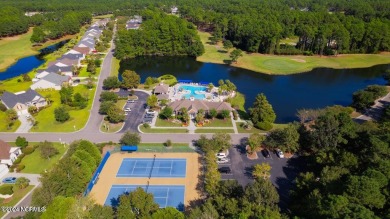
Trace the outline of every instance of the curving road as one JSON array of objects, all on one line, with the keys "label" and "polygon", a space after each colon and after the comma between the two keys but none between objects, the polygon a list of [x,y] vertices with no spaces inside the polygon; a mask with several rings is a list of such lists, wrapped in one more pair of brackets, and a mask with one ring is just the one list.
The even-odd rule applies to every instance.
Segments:
[{"label": "curving road", "polygon": [[[109,134],[100,132],[99,129],[103,116],[98,113],[100,103],[99,98],[102,91],[103,84],[103,80],[110,75],[112,60],[115,48],[113,41],[111,41],[111,46],[102,64],[100,75],[98,79],[97,86],[89,118],[87,124],[80,131],[69,133],[52,133],[54,132],[46,133],[0,133],[0,139],[9,142],[15,141],[18,136],[26,137],[27,140],[33,142],[37,142],[46,140],[54,142],[64,142],[69,143],[75,140],[84,139],[94,142],[110,142],[108,141],[118,142],[122,134],[120,133]],[[169,139],[175,142],[192,142],[200,137],[200,134],[140,134],[143,142],[163,142]],[[244,138],[248,137],[248,134],[231,134],[233,144],[240,144],[243,139]],[[143,118],[138,118],[125,124],[123,131],[130,130],[135,131],[136,123]],[[212,136],[210,133],[206,136]]]}]

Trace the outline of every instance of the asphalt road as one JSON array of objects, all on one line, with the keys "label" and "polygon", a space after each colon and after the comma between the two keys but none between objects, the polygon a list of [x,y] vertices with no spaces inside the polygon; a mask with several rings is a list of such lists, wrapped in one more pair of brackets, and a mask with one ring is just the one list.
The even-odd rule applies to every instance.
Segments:
[{"label": "asphalt road", "polygon": [[374,106],[373,106],[367,110],[364,114],[354,119],[356,121],[361,123],[361,122],[374,120],[377,121],[380,119],[385,107],[388,105],[390,105],[390,93],[387,94],[387,95],[380,99],[375,102]]},{"label": "asphalt road", "polygon": [[128,131],[137,132],[138,132],[138,125],[142,123],[145,112],[144,104],[146,103],[146,99],[150,95],[146,93],[141,91],[135,91],[135,93],[134,93],[138,98],[138,100],[133,103],[127,103],[125,107],[123,108],[128,108],[128,106],[131,110],[126,117],[126,120],[124,125],[120,132],[121,133]]},{"label": "asphalt road", "polygon": [[229,166],[231,170],[231,174],[221,174],[221,179],[226,180],[233,179],[238,181],[238,183],[244,187],[249,184],[254,180],[252,176],[253,166],[257,164],[265,163],[269,163],[271,167],[271,175],[270,179],[273,184],[276,188],[280,197],[279,207],[285,211],[287,206],[288,206],[289,198],[288,194],[293,185],[293,181],[301,170],[304,169],[304,158],[295,156],[289,159],[285,158],[278,158],[276,154],[271,152],[271,158],[265,158],[259,151],[257,154],[259,158],[252,160],[247,158],[244,146],[242,145],[235,145],[229,149],[229,153],[228,158],[230,159],[229,163],[217,165],[220,167]]}]

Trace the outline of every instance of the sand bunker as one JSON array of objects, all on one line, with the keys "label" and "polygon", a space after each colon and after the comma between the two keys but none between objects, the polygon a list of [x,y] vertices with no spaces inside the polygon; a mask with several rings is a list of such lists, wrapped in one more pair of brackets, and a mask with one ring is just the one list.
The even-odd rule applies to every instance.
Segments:
[{"label": "sand bunker", "polygon": [[306,63],[306,60],[300,59],[291,59],[291,60],[302,63]]}]

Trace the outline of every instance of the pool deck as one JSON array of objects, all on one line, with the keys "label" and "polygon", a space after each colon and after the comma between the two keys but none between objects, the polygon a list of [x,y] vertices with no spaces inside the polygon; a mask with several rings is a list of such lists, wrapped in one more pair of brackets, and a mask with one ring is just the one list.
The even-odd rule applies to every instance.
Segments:
[{"label": "pool deck", "polygon": [[[99,176],[98,180],[91,192],[90,195],[96,202],[98,204],[104,205],[112,185],[147,185],[149,180],[149,185],[185,185],[185,191],[184,198],[186,207],[193,200],[199,199],[201,194],[197,189],[199,178],[201,165],[199,162],[200,157],[198,153],[140,153],[113,153],[108,160]],[[126,177],[117,177],[116,175],[121,165],[124,158],[153,158],[155,154],[156,154],[156,158],[184,158],[187,160],[186,171],[186,178],[161,178],[163,177],[155,178],[153,177],[150,179],[146,177],[144,178],[136,177],[138,178]]]},{"label": "pool deck", "polygon": [[[190,93],[191,92],[186,90],[184,91],[179,91],[179,88],[182,86],[188,86],[201,87],[205,87],[207,88],[208,87],[204,85],[200,85],[196,83],[184,84],[186,83],[179,83],[169,88],[169,99],[172,101],[177,101],[183,99],[183,95]],[[221,102],[228,97],[218,95],[218,89],[219,88],[215,87],[210,91],[212,92],[204,91],[195,91],[195,93],[204,94],[205,96],[206,97],[202,100],[208,101],[215,102]]]}]

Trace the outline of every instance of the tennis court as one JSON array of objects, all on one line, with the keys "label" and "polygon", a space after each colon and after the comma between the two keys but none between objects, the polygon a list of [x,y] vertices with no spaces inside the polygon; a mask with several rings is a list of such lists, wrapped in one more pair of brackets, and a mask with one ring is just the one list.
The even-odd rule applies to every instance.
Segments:
[{"label": "tennis court", "polygon": [[157,159],[149,158],[124,158],[117,173],[116,177],[159,177],[180,178],[184,178],[186,175],[186,159],[178,159],[156,158]]},{"label": "tennis court", "polygon": [[159,204],[160,208],[170,207],[174,207],[181,211],[185,210],[184,209],[184,199],[185,185],[148,185],[150,186],[142,185],[112,185],[105,202],[105,205],[112,206],[117,206],[119,202],[120,195],[128,193],[134,190],[138,187],[142,188],[149,193],[153,194],[155,202]]}]

